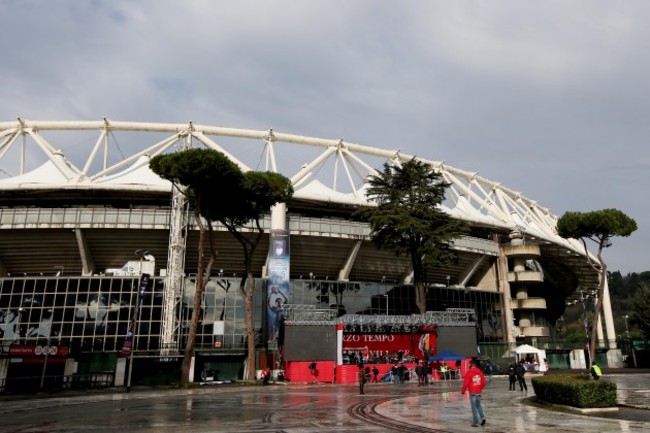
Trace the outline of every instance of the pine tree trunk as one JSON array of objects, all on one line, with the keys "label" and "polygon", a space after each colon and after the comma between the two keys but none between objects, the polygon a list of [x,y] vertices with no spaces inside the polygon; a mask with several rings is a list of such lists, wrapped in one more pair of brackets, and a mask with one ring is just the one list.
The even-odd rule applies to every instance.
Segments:
[{"label": "pine tree trunk", "polygon": [[187,386],[190,382],[190,369],[194,352],[195,343],[200,315],[203,290],[204,270],[204,256],[205,230],[204,226],[200,222],[200,216],[194,214],[199,223],[198,261],[197,278],[195,285],[195,293],[191,320],[184,355],[181,372],[181,386]]},{"label": "pine tree trunk", "polygon": [[244,296],[245,304],[245,320],[247,340],[247,344],[248,380],[255,380],[255,373],[256,363],[255,356],[256,352],[254,320],[253,313],[253,305],[255,282],[253,275],[249,272],[245,281],[245,286],[242,291]]},{"label": "pine tree trunk", "polygon": [[418,280],[415,284],[416,305],[418,309],[420,314],[424,314],[426,311],[426,287],[424,283]]}]

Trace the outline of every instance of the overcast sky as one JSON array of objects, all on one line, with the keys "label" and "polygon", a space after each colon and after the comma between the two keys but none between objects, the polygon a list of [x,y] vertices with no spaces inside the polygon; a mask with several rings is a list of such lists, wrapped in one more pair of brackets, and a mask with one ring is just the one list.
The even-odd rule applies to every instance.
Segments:
[{"label": "overcast sky", "polygon": [[640,228],[630,238],[616,238],[604,255],[610,269],[626,273],[650,270],[650,202],[646,190],[650,185],[650,1],[378,1],[269,1],[148,0],[66,1],[0,0],[0,121],[14,121],[17,116],[33,120],[117,120],[204,124],[275,131],[348,141],[413,154],[479,174],[522,193],[558,215],[570,210],[585,211],[616,207],[636,220]]}]

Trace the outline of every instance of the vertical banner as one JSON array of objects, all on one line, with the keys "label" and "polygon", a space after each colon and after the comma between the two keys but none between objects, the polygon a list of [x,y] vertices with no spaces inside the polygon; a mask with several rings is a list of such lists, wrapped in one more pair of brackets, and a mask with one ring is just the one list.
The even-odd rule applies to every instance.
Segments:
[{"label": "vertical banner", "polygon": [[289,231],[284,229],[271,229],[270,233],[268,271],[269,278],[267,288],[267,322],[268,336],[269,340],[278,340],[284,305],[288,303],[290,273]]},{"label": "vertical banner", "polygon": [[136,303],[128,329],[126,338],[125,338],[123,347],[120,351],[119,356],[125,358],[131,356],[134,334],[137,326],[137,322],[141,301],[147,287],[148,287],[150,276],[149,274],[143,273],[140,278],[139,290],[136,299]]}]

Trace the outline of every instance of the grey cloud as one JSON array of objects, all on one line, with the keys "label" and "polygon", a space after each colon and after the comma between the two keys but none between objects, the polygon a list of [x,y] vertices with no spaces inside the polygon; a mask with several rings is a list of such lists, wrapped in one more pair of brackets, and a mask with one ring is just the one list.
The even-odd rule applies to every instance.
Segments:
[{"label": "grey cloud", "polygon": [[648,50],[650,5],[644,2],[575,1],[523,2],[512,0],[488,2],[296,1],[110,1],[80,2],[70,1],[42,2],[0,2],[0,23],[6,36],[0,39],[3,60],[0,64],[0,120],[10,120],[18,116],[35,119],[97,119],[105,116],[118,120],[209,123],[242,128],[265,129],[347,140],[407,152],[479,173],[537,200],[560,216],[564,211],[617,207],[638,220],[640,230],[607,252],[611,270],[646,271],[649,215],[645,199],[650,153],[647,146],[650,91]]}]

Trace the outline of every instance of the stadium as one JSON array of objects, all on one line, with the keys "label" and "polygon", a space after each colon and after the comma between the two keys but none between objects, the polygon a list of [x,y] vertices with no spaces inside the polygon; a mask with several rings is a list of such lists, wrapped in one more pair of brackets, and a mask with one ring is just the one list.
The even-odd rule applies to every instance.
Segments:
[{"label": "stadium", "polygon": [[[240,244],[222,227],[216,225],[217,260],[203,298],[193,374],[194,380],[242,378],[246,368],[278,367],[280,360],[275,319],[281,315],[287,324],[325,326],[341,322],[346,334],[407,333],[422,325],[473,330],[458,342],[457,333],[440,332],[436,337],[458,351],[496,358],[507,357],[521,341],[546,349],[550,364],[584,368],[584,351],[555,345],[566,306],[594,299],[599,275],[587,262],[582,242],[560,238],[555,231],[557,216],[531,199],[499,183],[435,160],[419,159],[431,165],[450,184],[442,210],[470,225],[471,233],[453,243],[456,259],[446,266],[428,271],[427,323],[423,323],[415,305],[409,259],[378,249],[369,237],[369,226],[351,217],[358,208],[372,205],[365,197],[366,178],[387,163],[401,163],[415,156],[337,139],[321,139],[278,132],[239,129],[205,125],[100,121],[31,121],[20,119],[0,123],[0,327],[0,379],[3,389],[19,379],[40,378],[40,386],[63,379],[115,385],[153,383],[176,375],[188,330],[194,294],[198,254],[198,231],[182,194],[148,168],[150,157],[191,147],[207,147],[224,153],[244,170],[276,171],[291,179],[295,191],[291,202],[275,206],[261,222],[266,234],[253,259],[257,366],[245,366],[244,302],[237,289],[243,273]],[[621,362],[607,289],[601,325],[598,329],[600,363],[614,365]],[[130,364],[119,356],[128,335],[133,337]],[[140,287],[142,272],[153,276],[146,286]],[[296,359],[314,356],[294,351]],[[279,314],[273,308],[275,301],[282,307]],[[296,346],[309,346],[308,338]]]}]

